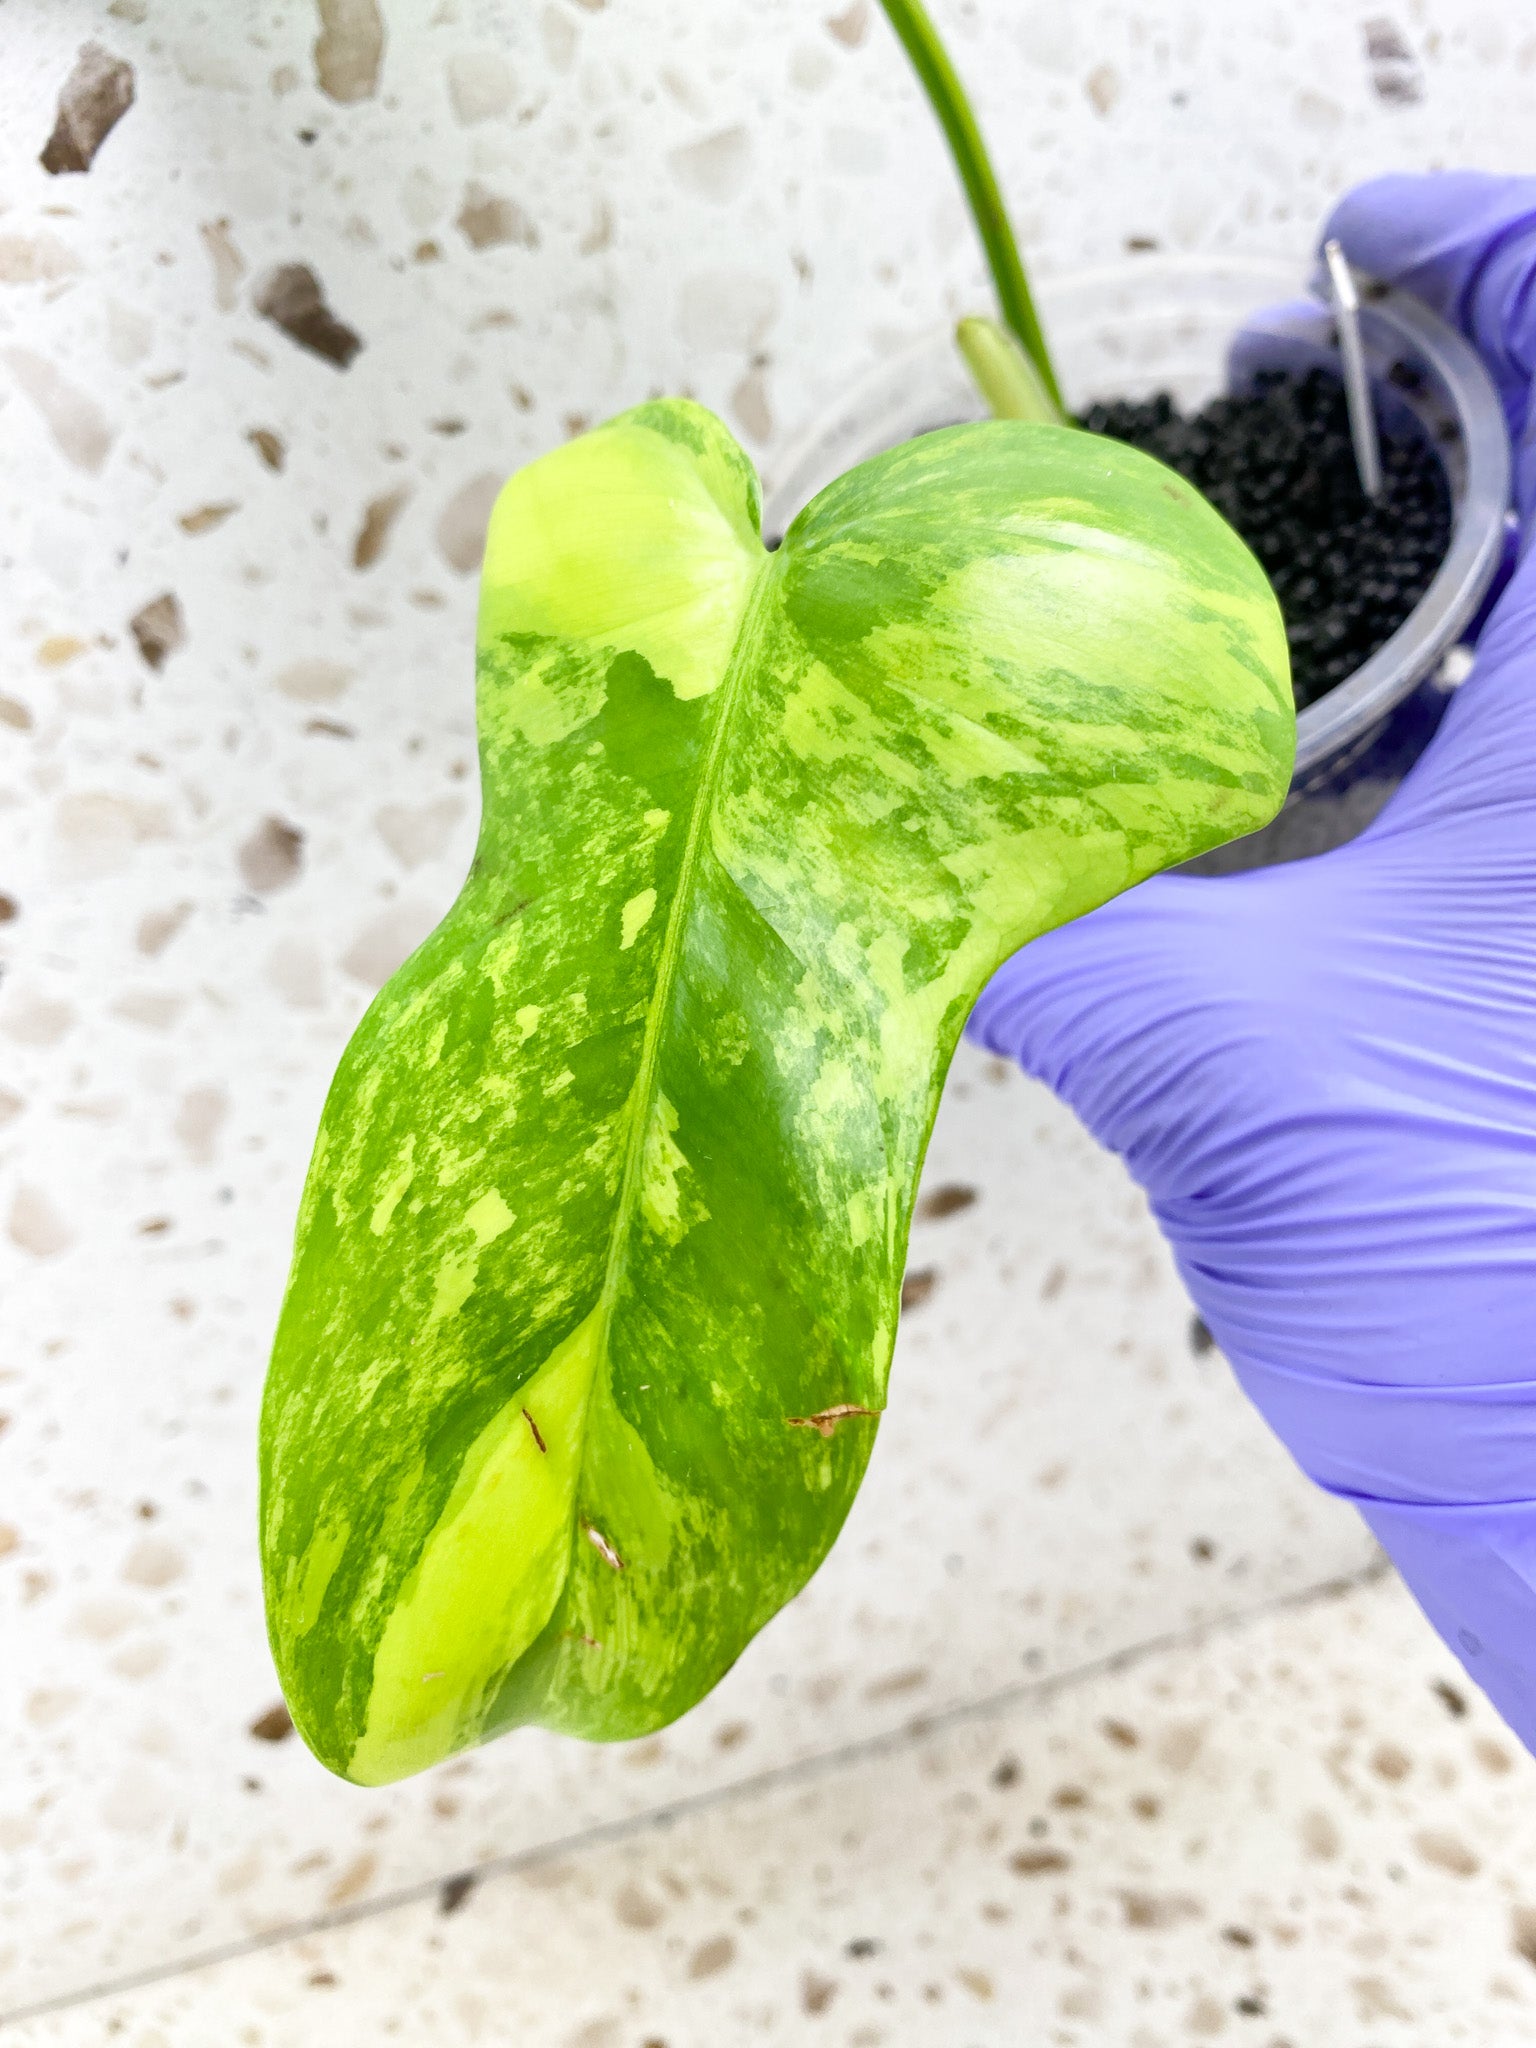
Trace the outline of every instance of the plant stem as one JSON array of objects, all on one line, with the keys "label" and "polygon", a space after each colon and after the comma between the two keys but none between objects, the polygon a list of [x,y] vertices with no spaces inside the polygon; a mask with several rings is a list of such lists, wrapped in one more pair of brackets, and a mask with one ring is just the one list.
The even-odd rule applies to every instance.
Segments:
[{"label": "plant stem", "polygon": [[882,0],[885,12],[911,60],[950,145],[989,264],[1003,315],[1032,359],[1054,404],[1064,414],[1065,408],[1005,206],[976,118],[960,81],[921,0]]}]

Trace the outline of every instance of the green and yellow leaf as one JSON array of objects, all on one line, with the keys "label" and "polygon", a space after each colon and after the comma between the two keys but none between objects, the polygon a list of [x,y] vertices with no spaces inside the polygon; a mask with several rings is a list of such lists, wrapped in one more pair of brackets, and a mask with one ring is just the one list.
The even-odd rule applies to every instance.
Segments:
[{"label": "green and yellow leaf", "polygon": [[1294,737],[1283,627],[1263,574],[1222,520],[1183,482],[1133,450],[1063,428],[993,422],[931,434],[846,474],[798,517],[778,552],[763,549],[753,469],[717,419],[694,404],[646,404],[518,473],[497,503],[485,563],[478,653],[484,820],[472,870],[448,918],[378,996],[345,1054],[322,1118],[265,1399],[262,1522],[270,1632],[295,1722],[331,1769],[380,1784],[526,1721],[605,1740],[654,1730],[693,1705],[818,1566],[851,1506],[884,1407],[913,1191],[950,1055],[979,987],[1011,950],[1160,869],[1267,821],[1286,790]]}]

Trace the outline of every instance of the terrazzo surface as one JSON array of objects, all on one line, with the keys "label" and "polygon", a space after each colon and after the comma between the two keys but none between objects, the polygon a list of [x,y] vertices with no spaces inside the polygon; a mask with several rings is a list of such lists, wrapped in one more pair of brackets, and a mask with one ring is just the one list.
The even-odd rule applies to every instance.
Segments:
[{"label": "terrazzo surface", "polygon": [[[331,1782],[285,1731],[262,1633],[254,1552],[254,1417],[300,1181],[329,1072],[370,994],[452,900],[476,830],[470,655],[479,534],[494,485],[519,462],[650,391],[689,390],[720,409],[765,468],[847,381],[983,296],[980,272],[945,163],[873,6],[643,0],[291,0],[236,10],[182,0],[0,0],[0,1826],[0,2011],[18,2041],[337,2042],[416,2037],[616,2048],[783,2037],[859,2043],[1170,2042],[1212,2033],[1294,2048],[1536,2039],[1520,1877],[1530,1771],[1466,1688],[1459,1717],[1432,1688],[1455,1672],[1390,1582],[1269,1612],[1371,1562],[1359,1524],[1304,1484],[1191,1333],[1188,1309],[1136,1192],[1047,1097],[994,1061],[961,1054],[930,1157],[889,1414],[866,1489],[828,1566],[699,1710],[654,1742],[603,1751],[526,1733],[382,1794]],[[1322,4],[1045,5],[936,6],[977,89],[1042,276],[1158,248],[1302,258],[1327,200],[1371,169],[1436,162],[1521,163],[1536,86],[1536,5],[1400,5],[1389,19]],[[277,1944],[119,1996],[102,1988],[271,1936]],[[444,1879],[496,1867],[443,1914]],[[281,1939],[318,1915],[358,1912],[350,1927]]]},{"label": "terrazzo surface", "polygon": [[36,2048],[115,2040],[155,2048],[227,2041],[258,2048],[386,2040],[559,2043],[561,2048],[707,2048],[733,2041],[1000,2048],[1019,2042],[1181,2048],[1218,2040],[1260,2048],[1517,2043],[1536,2038],[1536,1770],[1471,1693],[1392,1579],[1378,1576],[1219,1635],[857,1757],[514,1871],[454,1879],[411,1903],[17,2029]]}]

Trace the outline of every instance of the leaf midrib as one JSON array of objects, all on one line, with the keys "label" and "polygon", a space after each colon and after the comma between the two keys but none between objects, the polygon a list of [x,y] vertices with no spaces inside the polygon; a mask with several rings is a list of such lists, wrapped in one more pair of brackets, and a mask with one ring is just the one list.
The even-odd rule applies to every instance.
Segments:
[{"label": "leaf midrib", "polygon": [[573,1541],[588,1453],[587,1415],[598,1374],[607,1369],[609,1336],[630,1242],[636,1194],[654,1102],[664,1021],[669,1014],[687,926],[692,884],[729,745],[738,701],[758,638],[757,624],[781,554],[765,551],[744,601],[733,647],[719,690],[718,710],[695,793],[644,1032],[640,1062],[630,1100],[630,1128],[598,1308],[600,1313],[594,1369],[581,1419],[581,1455],[572,1499]]}]

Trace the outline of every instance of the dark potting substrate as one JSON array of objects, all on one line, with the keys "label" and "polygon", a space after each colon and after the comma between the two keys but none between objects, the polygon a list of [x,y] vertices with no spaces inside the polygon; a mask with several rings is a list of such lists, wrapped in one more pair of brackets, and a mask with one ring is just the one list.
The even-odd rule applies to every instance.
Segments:
[{"label": "dark potting substrate", "polygon": [[1368,501],[1359,487],[1342,385],[1324,371],[1266,373],[1249,396],[1217,398],[1186,420],[1165,392],[1147,401],[1095,403],[1079,424],[1136,446],[1174,468],[1202,491],[1249,545],[1271,579],[1286,619],[1296,705],[1301,710],[1347,677],[1398,629],[1423,596],[1449,545],[1453,513],[1443,467],[1426,440],[1414,433],[1382,437],[1384,488],[1379,502]]}]

